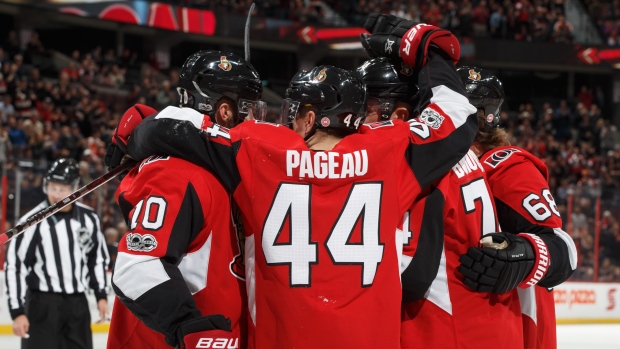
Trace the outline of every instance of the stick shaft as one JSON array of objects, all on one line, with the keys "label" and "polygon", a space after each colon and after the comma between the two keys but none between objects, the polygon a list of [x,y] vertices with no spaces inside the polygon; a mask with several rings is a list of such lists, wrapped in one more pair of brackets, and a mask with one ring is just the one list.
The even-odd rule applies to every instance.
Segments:
[{"label": "stick shaft", "polygon": [[134,167],[138,163],[132,160],[129,160],[124,163],[87,184],[55,204],[45,208],[31,216],[24,222],[17,225],[0,236],[0,246],[9,241],[14,237],[20,234],[30,227],[37,224],[43,220],[61,210],[109,181],[125,171]]},{"label": "stick shaft", "polygon": [[248,63],[250,60],[250,47],[249,43],[250,25],[251,17],[255,7],[255,3],[252,3],[250,7],[246,21],[245,28],[244,39],[244,43],[245,59]]}]

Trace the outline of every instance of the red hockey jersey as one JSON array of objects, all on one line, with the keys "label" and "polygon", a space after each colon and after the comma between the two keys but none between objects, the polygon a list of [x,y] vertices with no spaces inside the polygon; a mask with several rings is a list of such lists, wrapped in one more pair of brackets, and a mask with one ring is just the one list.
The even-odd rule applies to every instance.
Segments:
[{"label": "red hockey jersey", "polygon": [[[179,324],[190,319],[211,314],[221,314],[231,319],[233,328],[239,335],[238,347],[245,348],[247,328],[247,298],[242,270],[236,268],[235,259],[240,256],[240,245],[231,215],[230,196],[213,176],[202,168],[180,159],[166,156],[148,158],[126,176],[117,190],[117,200],[130,229],[120,241],[118,255],[112,279],[112,283],[118,297],[127,307],[114,308],[108,344],[108,348],[165,348],[164,335],[153,335],[153,329],[172,339]],[[127,308],[143,322],[132,321]]]},{"label": "red hockey jersey", "polygon": [[331,151],[312,151],[300,136],[284,126],[255,121],[245,122],[229,131],[204,119],[202,115],[192,109],[168,107],[158,114],[144,120],[130,138],[129,153],[134,159],[153,154],[171,154],[184,157],[211,170],[231,191],[243,214],[245,230],[245,254],[250,316],[250,346],[262,349],[281,348],[313,349],[346,348],[398,348],[400,344],[400,319],[401,289],[398,263],[400,252],[395,232],[404,214],[420,191],[449,170],[466,153],[477,128],[474,107],[469,104],[454,69],[442,60],[435,63],[436,79],[425,76],[425,83],[432,82],[437,85],[420,87],[430,102],[419,121],[408,122],[392,121],[362,126],[359,133],[345,137]]},{"label": "red hockey jersey", "polygon": [[[481,236],[498,231],[495,207],[482,165],[471,150],[458,164],[418,199],[405,216],[403,234],[404,238],[403,261],[402,265],[406,267],[402,274],[404,299],[416,300],[403,305],[401,335],[401,347],[409,349],[416,348],[504,348],[523,349],[521,314],[516,291],[498,295],[490,293],[473,292],[462,281],[462,277],[457,271],[460,256],[466,253],[470,246],[478,247]],[[502,330],[489,330],[500,325]]]},{"label": "red hockey jersey", "polygon": [[577,266],[577,256],[575,244],[570,236],[562,230],[562,221],[554,199],[549,189],[547,167],[541,160],[523,149],[512,146],[503,146],[491,150],[484,154],[480,160],[487,174],[490,187],[495,201],[499,223],[503,231],[517,233],[524,232],[538,235],[545,241],[550,257],[550,265],[546,274],[537,286],[518,290],[523,316],[524,336],[525,348],[551,349],[557,347],[555,333],[556,329],[554,296],[546,287],[554,287],[567,279]]}]

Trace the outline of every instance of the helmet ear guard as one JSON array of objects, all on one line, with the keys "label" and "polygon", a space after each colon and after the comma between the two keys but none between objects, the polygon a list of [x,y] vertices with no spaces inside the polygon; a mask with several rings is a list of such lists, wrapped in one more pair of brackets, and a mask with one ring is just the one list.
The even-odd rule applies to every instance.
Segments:
[{"label": "helmet ear guard", "polygon": [[496,76],[485,70],[474,67],[469,67],[465,66],[457,69],[465,88],[470,103],[477,108],[484,111],[484,119],[485,129],[493,129],[499,127],[501,107],[505,98],[505,94],[502,83]]}]

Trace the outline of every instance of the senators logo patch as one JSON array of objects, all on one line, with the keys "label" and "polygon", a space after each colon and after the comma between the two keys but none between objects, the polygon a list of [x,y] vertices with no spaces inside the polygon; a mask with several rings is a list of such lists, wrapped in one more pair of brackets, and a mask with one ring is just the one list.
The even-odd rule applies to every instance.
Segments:
[{"label": "senators logo patch", "polygon": [[228,61],[226,56],[221,56],[220,60],[220,64],[218,64],[218,67],[223,70],[226,71],[230,71],[232,67],[231,63]]},{"label": "senators logo patch", "polygon": [[324,68],[312,79],[315,81],[321,82],[325,80],[326,78],[326,68]]},{"label": "senators logo patch", "polygon": [[401,68],[400,73],[404,75],[409,76],[413,75],[413,69],[407,64],[403,62],[401,64]]},{"label": "senators logo patch", "polygon": [[496,168],[498,164],[504,161],[510,157],[513,153],[520,152],[520,150],[513,148],[508,148],[506,149],[498,150],[485,159],[484,162],[485,163],[494,168]]},{"label": "senators logo patch", "polygon": [[475,81],[479,81],[481,78],[481,77],[480,73],[476,72],[474,69],[470,69],[469,71],[469,75],[468,79]]}]

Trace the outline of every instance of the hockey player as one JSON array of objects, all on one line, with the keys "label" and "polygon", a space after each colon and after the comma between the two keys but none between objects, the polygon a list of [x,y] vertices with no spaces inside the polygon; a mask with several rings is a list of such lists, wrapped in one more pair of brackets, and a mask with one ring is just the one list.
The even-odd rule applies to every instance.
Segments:
[{"label": "hockey player", "polygon": [[[381,37],[399,41],[403,34],[414,41],[397,47],[408,61],[419,58],[421,100],[436,119],[429,123],[396,121],[362,126],[366,104],[363,84],[353,73],[329,66],[321,66],[295,76],[289,87],[282,113],[297,133],[283,126],[261,122],[245,122],[229,131],[205,120],[201,113],[184,114],[191,122],[176,120],[163,112],[144,120],[131,135],[117,135],[117,144],[122,147],[128,146],[129,155],[137,159],[157,153],[182,156],[211,170],[232,192],[244,215],[246,231],[245,256],[249,295],[251,347],[262,348],[290,347],[301,348],[398,348],[400,340],[400,288],[397,243],[394,232],[404,213],[421,190],[444,173],[466,153],[475,132],[474,108],[468,103],[452,62],[418,44],[432,41],[432,32],[438,28],[430,26],[421,30],[407,30],[387,33]],[[456,39],[448,32],[451,42],[442,44],[441,50],[459,45]]]},{"label": "hockey player", "polygon": [[[478,157],[487,175],[495,203],[500,226],[505,231],[522,233],[515,234],[493,234],[493,248],[470,248],[466,255],[462,256],[459,271],[466,277],[464,281],[470,288],[483,292],[503,293],[518,288],[523,319],[524,339],[525,348],[536,348],[547,349],[556,348],[554,298],[550,288],[558,285],[568,279],[577,266],[577,256],[575,244],[570,236],[562,230],[562,223],[558,209],[548,185],[548,171],[546,165],[539,159],[525,150],[509,144],[506,132],[498,127],[500,119],[499,113],[504,99],[504,91],[501,82],[487,71],[472,67],[461,67],[458,71],[466,87],[470,102],[478,108],[479,130],[472,148]],[[518,246],[526,247],[521,252],[534,259],[516,269],[501,267],[509,262]]]},{"label": "hockey player", "polygon": [[367,61],[357,68],[357,73],[365,83],[367,91],[367,112],[365,122],[368,123],[397,119],[406,121],[414,116],[414,109],[417,105],[418,99],[418,92],[417,81],[413,76],[413,69],[402,62],[393,66],[391,61],[384,57],[378,57]]},{"label": "hockey player", "polygon": [[[483,169],[474,153],[470,152],[446,174],[418,197],[404,218],[403,227],[399,232],[403,237],[404,248],[401,264],[403,292],[403,304],[401,335],[401,348],[484,348],[493,347],[523,349],[521,325],[521,315],[515,293],[499,295],[471,292],[456,275],[460,255],[466,253],[469,246],[477,246],[482,236],[498,231],[495,209]],[[384,58],[376,58],[366,62],[357,70],[366,84],[369,102],[368,115],[383,119],[408,119],[414,109],[416,87],[406,75],[411,71],[407,69],[399,69]],[[502,330],[489,333],[488,328],[502,323]],[[430,116],[423,112],[420,116],[421,121]]]},{"label": "hockey player", "polygon": [[[124,178],[117,191],[117,201],[130,229],[119,244],[119,252],[112,280],[117,296],[124,303],[115,305],[107,348],[168,348],[179,345],[183,348],[245,348],[247,340],[247,302],[240,244],[231,216],[230,197],[212,173],[181,159],[168,156],[153,156],[145,160]],[[199,51],[188,58],[182,68],[178,88],[181,108],[167,107],[161,114],[182,116],[186,110],[195,113],[203,112],[221,124],[234,125],[254,115],[264,115],[264,103],[260,101],[262,88],[258,74],[250,64],[235,54],[212,51]],[[125,113],[124,120],[140,119],[157,112],[151,108],[137,104]]]}]

